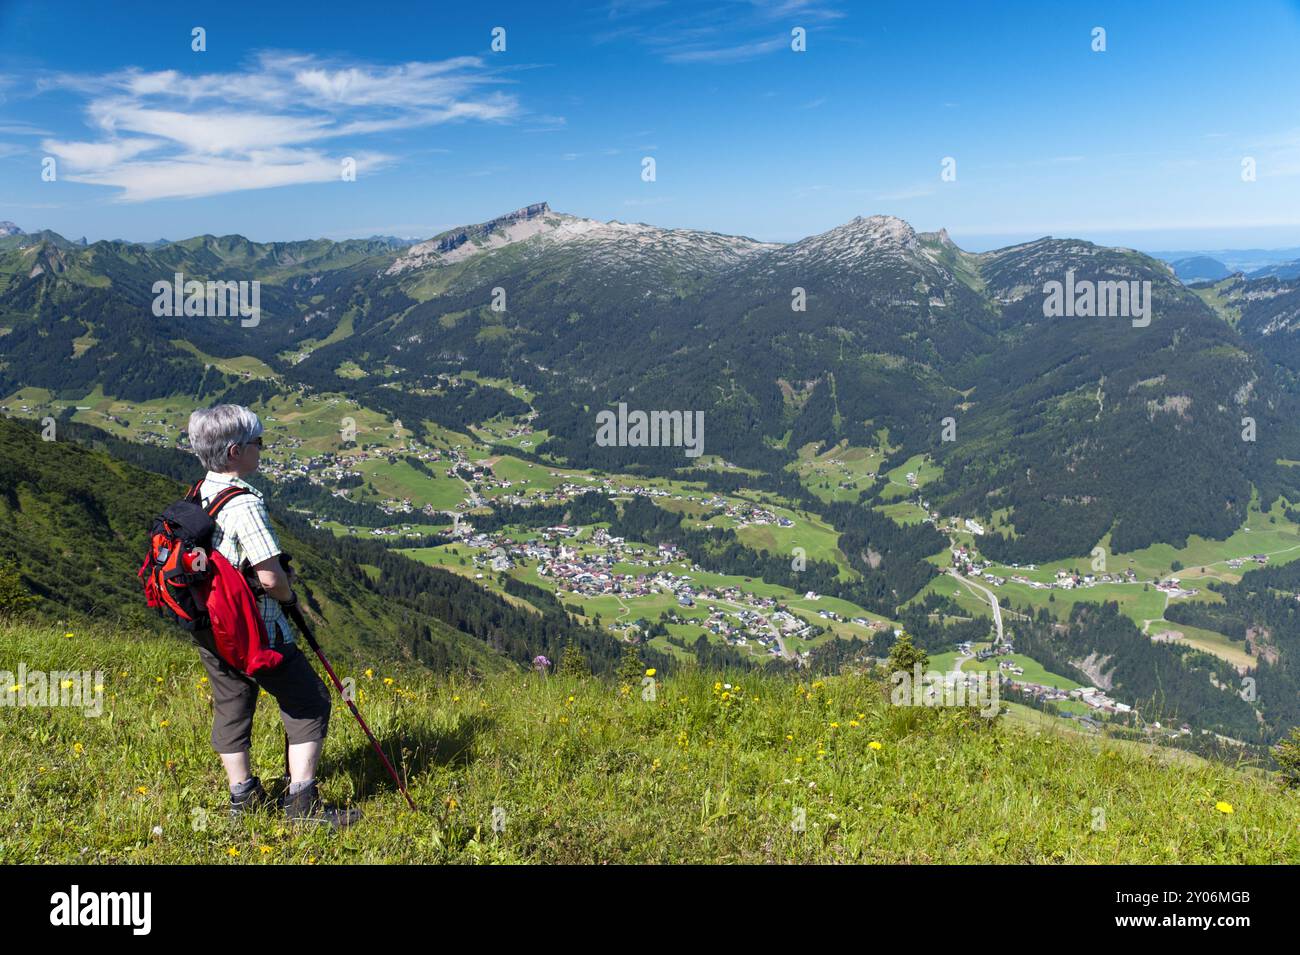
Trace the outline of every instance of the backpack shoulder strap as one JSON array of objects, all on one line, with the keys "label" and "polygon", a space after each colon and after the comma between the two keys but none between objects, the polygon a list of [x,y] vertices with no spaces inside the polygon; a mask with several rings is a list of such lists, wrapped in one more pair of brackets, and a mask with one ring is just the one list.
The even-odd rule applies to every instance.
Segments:
[{"label": "backpack shoulder strap", "polygon": [[218,493],[208,506],[206,512],[209,516],[215,520],[221,509],[232,499],[239,496],[250,493],[246,488],[235,487],[231,486]]},{"label": "backpack shoulder strap", "polygon": [[202,478],[195,482],[183,498],[183,500],[195,503],[199,503],[201,499],[200,490],[204,480]]}]

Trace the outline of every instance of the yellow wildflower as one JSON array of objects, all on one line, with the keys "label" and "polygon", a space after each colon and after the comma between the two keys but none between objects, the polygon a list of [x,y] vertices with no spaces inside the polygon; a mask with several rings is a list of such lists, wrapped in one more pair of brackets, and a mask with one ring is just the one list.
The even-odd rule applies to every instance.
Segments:
[{"label": "yellow wildflower", "polygon": [[1215,809],[1225,814],[1232,814],[1234,811],[1233,806],[1229,803],[1225,801],[1220,801],[1216,803]]},{"label": "yellow wildflower", "polygon": [[869,743],[869,747],[874,750],[881,750],[883,747],[881,743],[873,740]]}]

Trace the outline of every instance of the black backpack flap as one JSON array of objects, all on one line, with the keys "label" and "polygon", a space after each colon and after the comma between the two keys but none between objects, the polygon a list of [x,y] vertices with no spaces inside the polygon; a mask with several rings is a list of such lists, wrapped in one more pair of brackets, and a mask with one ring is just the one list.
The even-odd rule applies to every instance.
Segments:
[{"label": "black backpack flap", "polygon": [[249,493],[246,488],[228,487],[217,494],[205,509],[199,501],[197,484],[185,498],[168,506],[155,526],[155,531],[165,529],[159,525],[165,524],[172,535],[192,546],[197,546],[210,551],[212,538],[216,525],[216,517],[225,504],[234,498]]},{"label": "black backpack flap", "polygon": [[183,499],[168,506],[155,526],[155,531],[163,531],[190,545],[210,549],[212,537],[216,524],[214,520],[202,506]]},{"label": "black backpack flap", "polygon": [[140,572],[149,604],[165,616],[169,615],[186,630],[201,631],[210,625],[208,615],[194,588],[212,574],[209,566],[187,570],[183,558],[185,553],[196,550],[211,552],[217,514],[231,499],[250,492],[245,488],[230,486],[220,491],[205,509],[198,494],[202,482],[196,482],[183,499],[172,504],[153,522],[150,532],[151,550]]}]

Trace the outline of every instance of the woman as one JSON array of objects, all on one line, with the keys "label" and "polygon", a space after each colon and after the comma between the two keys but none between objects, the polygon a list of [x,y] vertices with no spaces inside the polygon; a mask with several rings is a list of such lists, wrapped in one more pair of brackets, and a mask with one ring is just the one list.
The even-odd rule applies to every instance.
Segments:
[{"label": "woman", "polygon": [[272,649],[284,654],[281,664],[251,679],[228,664],[200,642],[198,649],[209,676],[214,703],[212,745],[221,758],[229,780],[232,818],[272,801],[257,776],[251,774],[250,751],[253,720],[260,689],[265,689],[279,704],[288,742],[289,788],[283,800],[287,818],[345,827],[359,818],[359,810],[328,807],[321,802],[315,777],[332,707],[328,690],[297,646],[282,607],[296,602],[291,579],[280,563],[281,550],[260,492],[243,480],[259,468],[263,427],[257,415],[246,407],[228,404],[193,412],[188,425],[189,443],[208,473],[199,488],[200,502],[205,508],[216,495],[232,485],[249,491],[230,500],[217,515],[212,547],[259,584],[258,605]]}]

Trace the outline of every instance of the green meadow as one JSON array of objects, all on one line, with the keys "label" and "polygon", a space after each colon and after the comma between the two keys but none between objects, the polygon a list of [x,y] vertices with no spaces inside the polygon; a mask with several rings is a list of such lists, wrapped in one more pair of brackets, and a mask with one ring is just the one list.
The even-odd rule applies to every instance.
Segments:
[{"label": "green meadow", "polygon": [[[1004,703],[1006,715],[989,721],[961,709],[890,706],[887,685],[857,674],[801,683],[796,678],[693,670],[657,679],[652,697],[611,681],[514,671],[480,677],[441,675],[362,656],[332,659],[341,677],[356,680],[358,706],[411,791],[417,809],[409,810],[345,708],[336,704],[319,774],[325,798],[361,808],[362,820],[342,833],[293,827],[271,808],[230,822],[225,777],[209,742],[211,699],[199,658],[184,642],[101,629],[65,637],[63,628],[0,624],[0,659],[39,669],[102,670],[103,711],[97,719],[74,707],[10,707],[0,720],[0,863],[280,865],[399,863],[641,863],[1294,864],[1300,860],[1300,798],[1263,774],[1099,735],[1084,737],[1050,716]],[[276,707],[263,705],[255,719],[253,765],[275,794],[281,789],[282,737]]]}]

